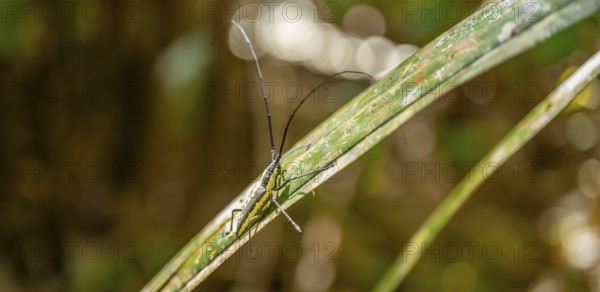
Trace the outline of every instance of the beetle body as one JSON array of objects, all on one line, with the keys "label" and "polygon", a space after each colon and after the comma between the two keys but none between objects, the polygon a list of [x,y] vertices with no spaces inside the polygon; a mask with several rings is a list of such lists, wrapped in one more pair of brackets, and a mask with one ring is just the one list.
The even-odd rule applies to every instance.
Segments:
[{"label": "beetle body", "polygon": [[275,188],[275,182],[280,172],[279,162],[280,158],[278,157],[277,159],[273,160],[263,173],[252,189],[250,194],[246,200],[243,206],[236,230],[236,236],[239,237],[251,226],[253,221],[262,215],[266,209],[267,209],[272,198],[272,194]]}]

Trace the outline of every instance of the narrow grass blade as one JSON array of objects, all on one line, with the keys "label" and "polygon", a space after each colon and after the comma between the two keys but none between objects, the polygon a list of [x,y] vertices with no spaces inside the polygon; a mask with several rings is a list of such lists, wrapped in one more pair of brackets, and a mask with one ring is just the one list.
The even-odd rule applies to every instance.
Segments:
[{"label": "narrow grass blade", "polygon": [[[600,50],[568,79],[539,104],[515,127],[509,133],[499,144],[479,162],[451,192],[447,197],[428,218],[409,241],[419,246],[424,245],[429,245],[434,238],[448,221],[474,192],[478,186],[482,184],[489,175],[487,167],[491,165],[499,166],[529,141],[570,103],[600,72]],[[384,276],[378,285],[375,291],[390,291],[395,289],[410,271],[421,255],[404,250]]]}]

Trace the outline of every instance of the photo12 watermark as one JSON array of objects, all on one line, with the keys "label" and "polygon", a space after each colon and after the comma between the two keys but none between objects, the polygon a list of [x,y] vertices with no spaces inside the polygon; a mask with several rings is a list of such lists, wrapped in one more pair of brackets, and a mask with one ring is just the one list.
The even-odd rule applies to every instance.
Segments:
[{"label": "photo12 watermark", "polygon": [[79,22],[90,23],[110,22],[115,23],[136,23],[140,22],[140,14],[141,6],[136,2],[128,1],[124,2],[94,1],[79,2],[75,1],[52,1],[48,2],[28,1],[3,1],[0,5],[1,23],[51,23],[74,24]]},{"label": "photo12 watermark", "polygon": [[501,2],[489,2],[482,4],[480,2],[470,1],[458,3],[454,2],[430,1],[412,1],[402,1],[399,9],[398,18],[402,24],[419,22],[424,23],[456,23],[464,19],[473,22],[477,17],[481,17],[486,21],[492,23],[499,21],[504,13],[511,15],[513,23],[537,23],[542,15],[543,8],[541,1],[531,0],[523,2],[517,1],[508,4]]},{"label": "photo12 watermark", "polygon": [[[204,183],[212,181],[214,182],[218,181],[223,183],[251,181],[259,177],[269,165],[269,162],[259,163],[220,162],[212,162],[204,161],[200,163],[201,171],[200,180]],[[323,168],[318,166],[311,167],[304,164],[291,162],[282,165],[282,169],[285,170],[293,168],[297,173],[304,174],[309,173],[313,170]],[[338,171],[338,166],[334,164],[327,169],[324,169],[320,174],[328,177]],[[334,178],[330,178],[322,183],[336,183],[340,181]],[[282,178],[285,182],[286,177],[291,176],[284,173]],[[315,180],[318,182],[321,176],[316,176]]]},{"label": "photo12 watermark", "polygon": [[539,246],[533,242],[519,243],[521,242],[515,242],[508,244],[504,244],[497,242],[451,242],[442,244],[438,243],[429,244],[413,242],[408,242],[403,244],[402,249],[402,262],[407,262],[409,257],[418,257],[421,263],[433,262],[434,263],[449,263],[462,262],[475,263],[479,262],[486,263],[497,263],[504,259],[519,264],[528,264],[539,263]]},{"label": "photo12 watermark", "polygon": [[0,162],[0,183],[6,183],[13,182],[34,184],[43,183],[65,183],[70,184],[82,182],[93,183],[109,180],[117,176],[122,182],[129,183],[133,183],[137,182],[140,171],[140,164],[133,162],[123,163],[107,164],[99,162],[91,161],[42,162],[34,161],[23,161],[19,162],[11,161]]},{"label": "photo12 watermark", "polygon": [[271,1],[249,2],[241,4],[237,1],[231,2],[224,1],[208,2],[202,2],[200,7],[199,22],[205,23],[215,19],[219,22],[226,22],[233,19],[237,22],[244,21],[255,23],[260,21],[263,22],[273,23],[277,21],[283,21],[287,23],[297,23],[303,19],[310,19],[316,23],[332,23],[339,16],[340,8],[336,2],[326,1],[308,1],[292,0],[290,1]]},{"label": "photo12 watermark", "polygon": [[217,258],[214,251],[225,250],[221,256],[223,260],[232,257],[236,263],[243,262],[255,263],[261,261],[274,262],[280,260],[291,262],[297,262],[303,257],[309,257],[312,262],[317,263],[338,263],[339,244],[332,242],[315,242],[307,246],[303,246],[297,243],[261,242],[263,243],[249,242],[241,246],[236,242],[237,248],[226,248],[226,246],[215,243],[206,243],[202,245],[202,257],[205,262],[210,262]]},{"label": "photo12 watermark", "polygon": [[[308,86],[303,86],[297,82],[264,82],[265,93],[268,101],[272,103],[277,99],[281,99],[287,102],[294,103],[298,102],[305,96],[309,94],[312,95],[306,102],[323,103],[339,103],[341,100],[338,94],[341,91],[339,85],[333,82],[328,82],[317,87],[318,83]],[[224,82],[204,82],[201,87],[201,101],[206,102],[210,100],[222,102],[249,103],[263,103],[263,95],[260,82]]]},{"label": "photo12 watermark", "polygon": [[401,182],[418,181],[424,183],[433,182],[437,183],[442,182],[456,183],[464,179],[473,182],[476,176],[480,176],[490,183],[498,182],[506,176],[514,183],[538,183],[540,178],[536,176],[540,168],[535,164],[531,163],[520,163],[502,164],[495,162],[488,162],[483,164],[479,162],[468,163],[470,162],[456,163],[450,162],[446,163],[436,162],[402,162],[401,167],[402,171]]},{"label": "photo12 watermark", "polygon": [[77,81],[51,82],[40,83],[22,82],[0,82],[0,104],[9,104],[13,103],[28,104],[55,104],[60,103],[78,105],[86,104],[95,105],[105,103],[119,104],[126,103],[137,103],[140,101],[135,98],[141,94],[136,91],[137,85],[132,83],[109,83],[93,81],[87,81],[83,82]]},{"label": "photo12 watermark", "polygon": [[[504,102],[527,103],[536,103],[540,101],[535,97],[543,91],[540,85],[534,82],[515,82],[511,84],[506,84],[490,81],[470,81],[465,83],[447,82],[433,88],[426,82],[421,83],[409,82],[404,82],[395,93],[386,93],[392,97],[400,97],[404,104],[415,102],[427,103],[432,102],[436,102],[455,103],[465,99],[470,102],[478,104],[490,104]],[[449,94],[454,91],[460,91],[463,95],[455,94]]]},{"label": "photo12 watermark", "polygon": [[0,262],[5,263],[17,258],[33,264],[42,263],[51,263],[57,260],[55,256],[57,252],[64,256],[60,260],[65,263],[72,264],[76,262],[97,263],[104,259],[116,263],[122,262],[127,263],[135,263],[139,262],[138,254],[139,246],[136,242],[120,242],[104,243],[89,241],[69,241],[57,243],[47,242],[35,242],[7,241],[0,244]]}]

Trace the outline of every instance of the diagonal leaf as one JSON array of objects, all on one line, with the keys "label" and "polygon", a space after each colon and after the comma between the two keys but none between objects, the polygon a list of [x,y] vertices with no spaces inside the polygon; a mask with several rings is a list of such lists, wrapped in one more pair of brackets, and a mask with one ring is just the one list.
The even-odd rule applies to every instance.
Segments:
[{"label": "diagonal leaf", "polygon": [[[290,176],[302,174],[305,170],[335,163],[335,168],[318,179],[309,177],[290,183],[289,196],[284,196],[282,205],[285,209],[303,197],[297,194],[309,193],[322,182],[355,160],[407,120],[432,102],[434,98],[428,98],[444,85],[451,84],[455,86],[549,37],[557,31],[573,24],[598,10],[600,4],[593,0],[534,0],[539,9],[532,18],[515,17],[514,7],[518,6],[522,12],[527,1],[507,0],[495,3],[495,10],[482,9],[434,40],[378,82],[349,102],[300,141],[296,145],[312,144],[310,148],[294,157],[286,157],[283,164]],[[231,210],[239,206],[239,200],[248,194],[250,185],[211,221],[144,287],[144,291],[193,289],[248,240],[248,235],[238,239],[234,235],[223,237],[222,232],[231,219]],[[271,208],[256,224],[255,230],[260,230],[278,215]],[[508,47],[510,43],[518,45]]]}]

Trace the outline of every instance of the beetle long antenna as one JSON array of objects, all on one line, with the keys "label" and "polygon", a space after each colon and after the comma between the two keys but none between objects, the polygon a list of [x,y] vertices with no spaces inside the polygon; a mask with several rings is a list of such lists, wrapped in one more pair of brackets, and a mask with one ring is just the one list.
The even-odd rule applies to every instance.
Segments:
[{"label": "beetle long antenna", "polygon": [[269,109],[267,97],[266,93],[262,74],[258,60],[252,45],[247,35],[242,26],[233,19],[232,18],[231,23],[239,29],[249,47],[255,62],[257,68],[260,81],[261,89],[266,110],[268,123],[269,132],[271,147],[271,151],[272,159],[275,160],[275,151],[273,135],[271,120],[271,115]]},{"label": "beetle long antenna", "polygon": [[374,81],[374,78],[370,75],[366,73],[358,71],[343,71],[338,73],[330,75],[319,83],[308,92],[308,94],[303,97],[298,103],[295,108],[292,112],[285,126],[282,140],[279,148],[278,157],[282,154],[283,149],[289,126],[296,113],[302,105],[307,99],[310,96],[321,86],[325,84],[330,80],[340,75],[348,73],[358,74],[362,75],[368,79],[372,82]]}]

